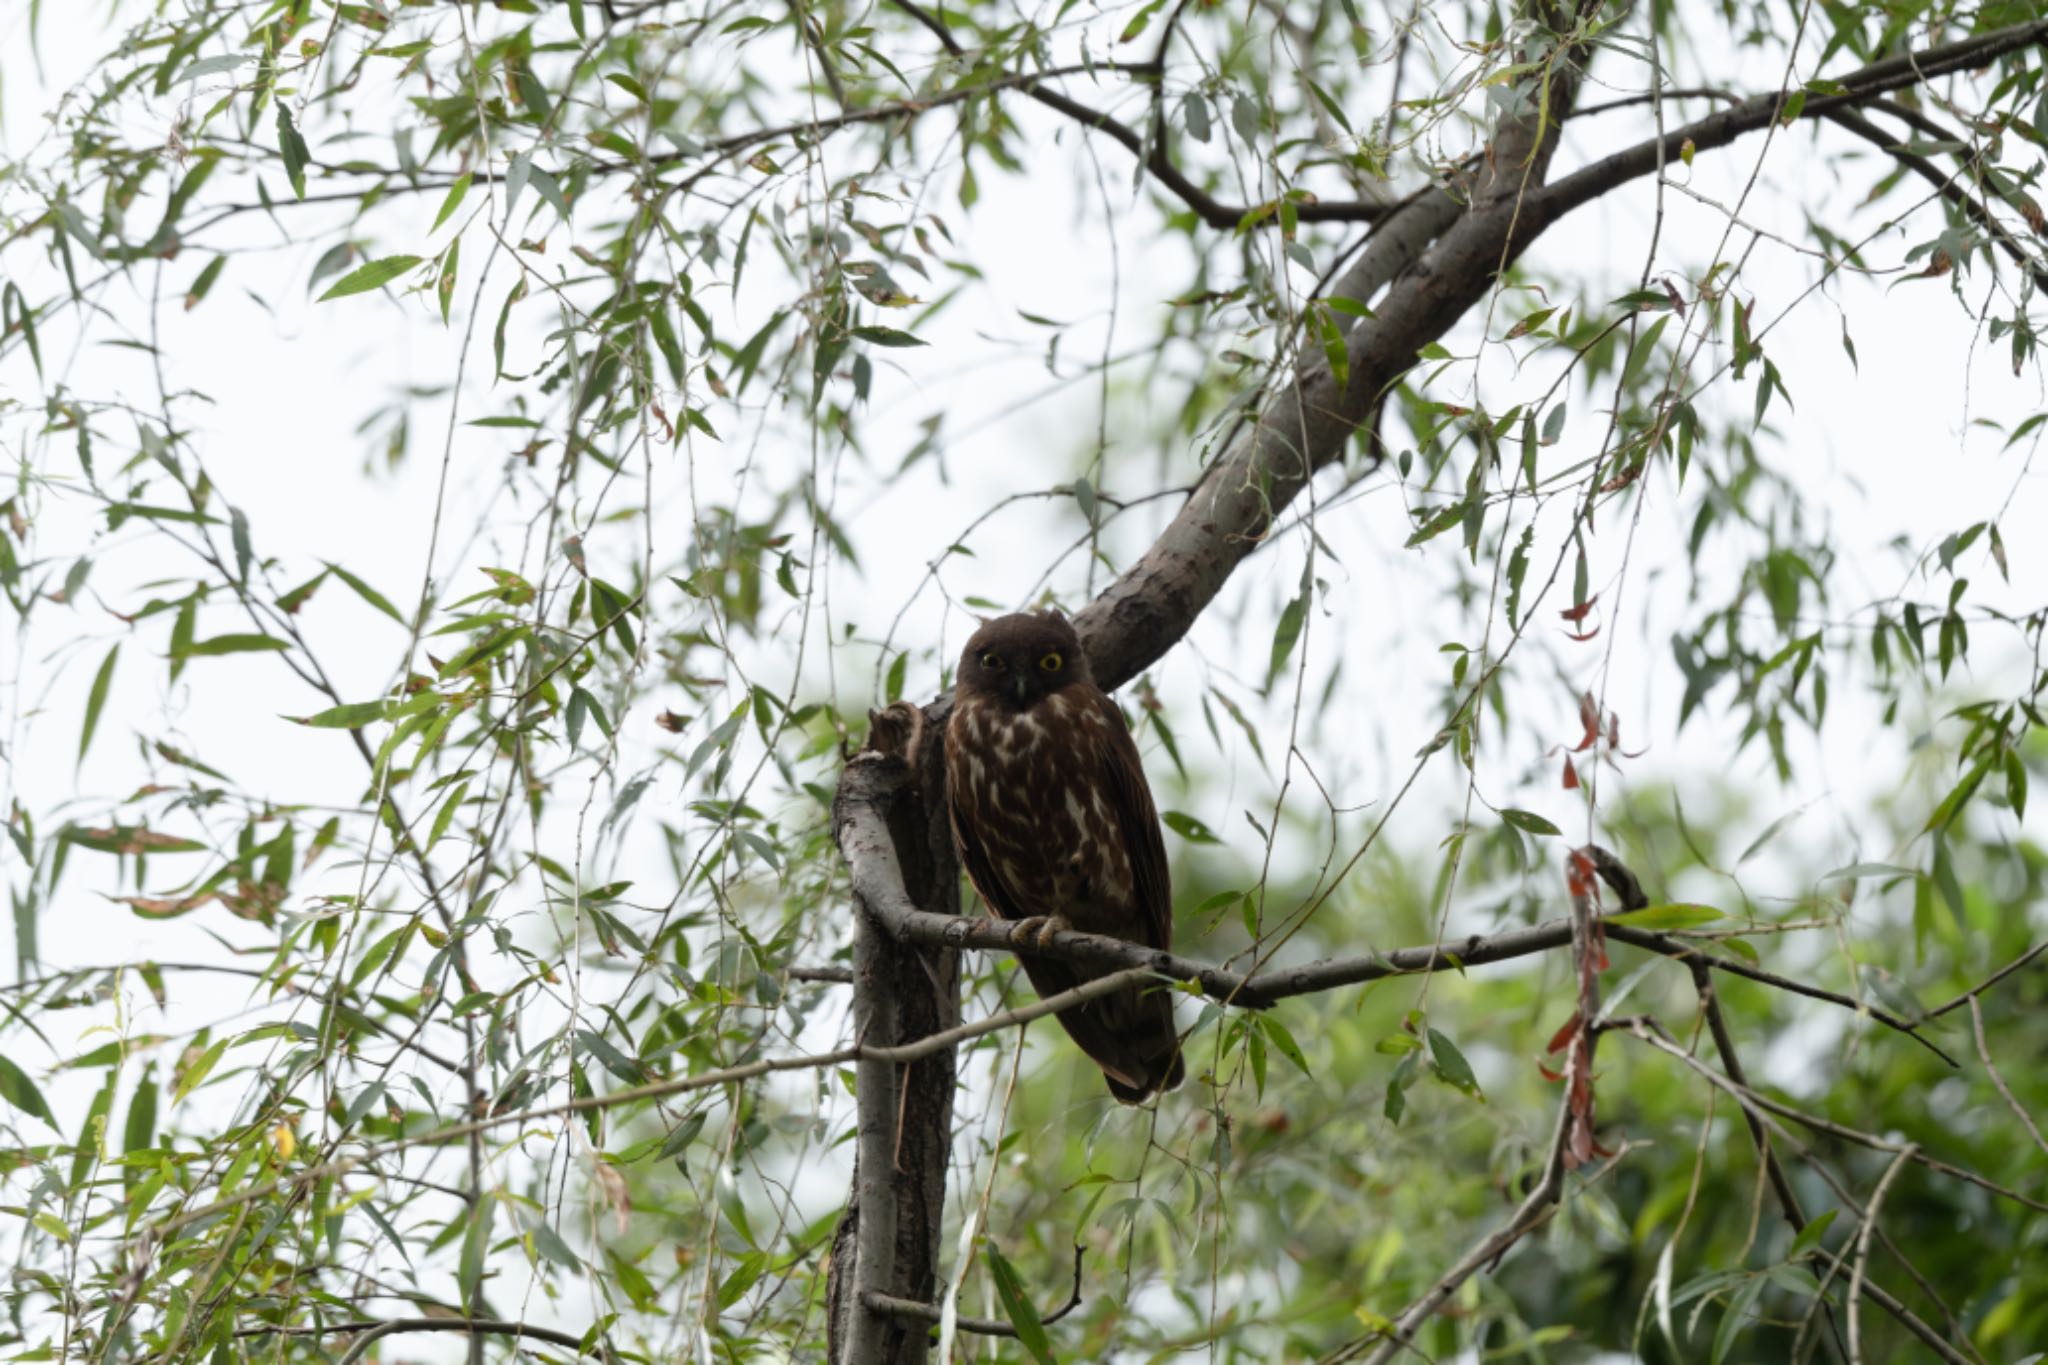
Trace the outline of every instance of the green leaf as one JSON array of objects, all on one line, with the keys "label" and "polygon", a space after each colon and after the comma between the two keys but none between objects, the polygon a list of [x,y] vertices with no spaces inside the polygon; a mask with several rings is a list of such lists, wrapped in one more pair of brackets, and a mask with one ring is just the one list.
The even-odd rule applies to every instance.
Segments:
[{"label": "green leaf", "polygon": [[986,1258],[1003,1308],[1020,1341],[1040,1365],[1057,1365],[1045,1328],[1016,1271],[991,1241],[986,1248]]},{"label": "green leaf", "polygon": [[319,302],[361,293],[379,288],[420,265],[424,258],[414,255],[398,255],[366,263],[344,276],[319,297]]},{"label": "green leaf", "polygon": [[1410,1052],[1397,1063],[1388,1083],[1384,1098],[1383,1115],[1391,1123],[1398,1125],[1405,1112],[1407,1090],[1414,1078],[1418,1065],[1419,1052]]},{"label": "green leaf", "polygon": [[188,1066],[184,1068],[183,1073],[178,1077],[173,1096],[174,1103],[182,1100],[196,1089],[208,1076],[224,1052],[229,1039],[223,1038],[216,1041]]},{"label": "green leaf", "polygon": [[216,255],[201,271],[187,291],[183,305],[188,311],[197,306],[206,296],[223,271],[227,259],[225,255]]},{"label": "green leaf", "polygon": [[1270,654],[1266,688],[1270,689],[1284,668],[1300,637],[1308,608],[1311,587],[1305,565],[1303,582],[1297,595],[1284,608],[1277,626]]},{"label": "green leaf", "polygon": [[850,329],[851,335],[872,344],[894,348],[903,348],[924,346],[928,344],[910,333],[882,326],[858,326]]},{"label": "green leaf", "polygon": [[1257,1025],[1271,1043],[1305,1075],[1314,1076],[1301,1049],[1289,1030],[1270,1014],[1262,1013],[1255,1016]]},{"label": "green leaf", "polygon": [[471,185],[473,176],[472,172],[464,172],[452,185],[444,199],[430,230],[438,230],[459,207],[463,201]]},{"label": "green leaf", "polygon": [[485,1193],[477,1200],[464,1233],[459,1259],[458,1280],[465,1302],[473,1299],[479,1286],[488,1252],[495,1200],[491,1194]]},{"label": "green leaf", "polygon": [[298,717],[285,717],[299,724],[315,728],[356,729],[383,719],[386,711],[386,703],[382,700],[338,705],[310,716]]},{"label": "green leaf", "polygon": [[1484,1098],[1471,1067],[1458,1048],[1448,1037],[1432,1027],[1427,1030],[1430,1056],[1439,1077],[1456,1088],[1478,1099]]},{"label": "green leaf", "polygon": [[1524,810],[1509,808],[1499,812],[1504,821],[1515,828],[1531,834],[1545,836],[1561,836],[1561,830],[1545,818]]},{"label": "green leaf", "polygon": [[1221,844],[1220,840],[1201,820],[1182,812],[1169,810],[1161,814],[1161,820],[1170,829],[1188,841],[1201,844]]},{"label": "green leaf", "polygon": [[15,1108],[55,1127],[55,1120],[36,1084],[14,1062],[0,1054],[0,1096]]},{"label": "green leaf", "polygon": [[109,651],[98,670],[89,691],[78,753],[78,763],[82,762],[94,737],[108,694],[120,648],[117,642]]},{"label": "green leaf", "polygon": [[1873,877],[1906,876],[1917,875],[1912,869],[1881,862],[1859,862],[1827,873],[1821,878],[1822,882],[1840,879],[1851,880]]},{"label": "green leaf", "polygon": [[177,659],[217,656],[240,653],[289,650],[291,646],[287,641],[261,633],[239,633],[218,636],[191,642],[180,649],[174,649],[172,657]]},{"label": "green leaf", "polygon": [[1714,922],[1725,918],[1723,912],[1705,905],[1682,903],[1651,905],[1642,909],[1619,913],[1606,917],[1605,922],[1609,924],[1651,930],[1686,928]]},{"label": "green leaf", "polygon": [[368,604],[401,625],[408,625],[406,618],[384,597],[359,577],[339,564],[329,563],[327,567]]},{"label": "green leaf", "polygon": [[1800,1230],[1787,1253],[1786,1260],[1795,1262],[1819,1247],[1839,1210],[1831,1208],[1821,1213]]},{"label": "green leaf", "polygon": [[308,148],[293,122],[289,108],[282,100],[277,105],[277,124],[280,154],[290,183],[296,198],[304,199],[306,184],[305,169],[310,159]]},{"label": "green leaf", "polygon": [[547,1259],[573,1271],[581,1271],[583,1263],[573,1250],[553,1227],[544,1220],[532,1224],[531,1231],[536,1249]]},{"label": "green leaf", "polygon": [[[600,703],[591,693],[579,685],[573,688],[570,705],[572,713],[579,709],[593,719],[608,739],[612,738],[613,730]],[[573,727],[580,729],[580,718],[571,722]]]}]

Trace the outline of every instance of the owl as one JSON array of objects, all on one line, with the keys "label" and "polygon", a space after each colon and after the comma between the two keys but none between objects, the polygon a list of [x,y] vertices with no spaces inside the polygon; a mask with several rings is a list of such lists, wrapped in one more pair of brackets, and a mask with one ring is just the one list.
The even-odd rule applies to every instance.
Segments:
[{"label": "owl", "polygon": [[[1172,921],[1168,871],[1160,824],[1136,746],[1119,709],[1095,683],[1072,625],[1055,613],[1008,615],[985,624],[968,640],[958,669],[955,707],[946,728],[946,768],[951,824],[963,866],[989,909],[1005,920],[1034,921],[1039,935],[1067,929],[1120,938],[1160,950],[1170,948]],[[1157,987],[1134,987],[1069,1008],[1056,1016],[1083,1051],[1101,1068],[1114,1097],[1132,1105],[1181,1083],[1184,1073],[1169,993]],[[1020,962],[1041,998],[1109,973],[1106,969],[1023,955]]]}]

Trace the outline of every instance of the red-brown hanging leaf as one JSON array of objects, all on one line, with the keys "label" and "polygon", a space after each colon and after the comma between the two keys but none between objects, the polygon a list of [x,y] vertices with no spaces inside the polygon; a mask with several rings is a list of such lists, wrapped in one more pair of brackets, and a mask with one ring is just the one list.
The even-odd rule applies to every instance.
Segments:
[{"label": "red-brown hanging leaf", "polygon": [[1568,754],[1564,759],[1564,767],[1562,785],[1565,790],[1574,790],[1580,787],[1580,780],[1574,763]]},{"label": "red-brown hanging leaf", "polygon": [[1584,752],[1598,742],[1601,728],[1599,707],[1592,694],[1588,691],[1583,693],[1580,702],[1580,716],[1583,732],[1582,740],[1572,752]]},{"label": "red-brown hanging leaf", "polygon": [[216,897],[211,893],[179,898],[156,898],[140,896],[126,896],[109,898],[119,903],[128,905],[137,915],[153,919],[167,919],[177,917],[211,901]]}]

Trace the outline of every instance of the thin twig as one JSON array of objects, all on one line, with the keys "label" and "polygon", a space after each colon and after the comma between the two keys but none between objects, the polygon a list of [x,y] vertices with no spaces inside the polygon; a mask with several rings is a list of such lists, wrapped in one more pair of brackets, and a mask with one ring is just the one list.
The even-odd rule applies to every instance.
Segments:
[{"label": "thin twig", "polygon": [[1862,1365],[1859,1304],[1864,1289],[1870,1244],[1877,1225],[1882,1203],[1896,1177],[1903,1170],[1918,1149],[1909,1142],[1901,1149],[1877,1184],[1864,1211],[1855,1247],[1854,1260],[1845,1309],[1849,1326],[1848,1348],[1850,1365]]},{"label": "thin twig", "polygon": [[[944,1314],[940,1306],[869,1292],[863,1300],[871,1309],[900,1317],[929,1322],[936,1328]],[[1068,1315],[1082,1303],[1084,1246],[1074,1247],[1074,1268],[1072,1288],[1068,1300],[1057,1309],[1040,1316],[1040,1323],[1050,1326]],[[956,1316],[955,1323],[958,1330],[981,1335],[1015,1337],[1018,1332],[1007,1322]]]},{"label": "thin twig", "polygon": [[582,1338],[569,1333],[512,1321],[454,1317],[420,1317],[388,1320],[371,1327],[357,1338],[336,1365],[352,1365],[364,1359],[370,1347],[384,1337],[401,1334],[433,1332],[461,1332],[473,1337],[490,1336],[505,1336],[534,1339],[576,1351],[579,1357],[592,1354],[582,1348]]},{"label": "thin twig", "polygon": [[2025,1108],[2018,1102],[1997,1069],[1988,1046],[1980,1005],[1973,995],[1969,1000],[1974,1036],[1980,1058],[1998,1091],[2029,1133],[2035,1143],[2044,1153],[2048,1155],[2048,1141]]}]

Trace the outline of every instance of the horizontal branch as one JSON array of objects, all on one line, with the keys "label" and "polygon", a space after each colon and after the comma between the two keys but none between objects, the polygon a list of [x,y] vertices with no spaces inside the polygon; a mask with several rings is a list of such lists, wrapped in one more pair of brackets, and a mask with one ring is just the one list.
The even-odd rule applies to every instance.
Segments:
[{"label": "horizontal branch", "polygon": [[[903,1318],[928,1322],[936,1326],[943,1321],[943,1309],[938,1306],[871,1292],[865,1296],[865,1302],[871,1309]],[[1082,1279],[1084,1247],[1076,1245],[1074,1259],[1073,1286],[1067,1302],[1057,1309],[1040,1315],[1041,1325],[1051,1325],[1069,1314],[1082,1303]],[[1010,1323],[956,1315],[955,1324],[959,1330],[974,1334],[1015,1338],[1019,1334]]]},{"label": "horizontal branch", "polygon": [[[952,948],[1042,956],[1099,968],[1119,968],[1195,985],[1222,1004],[1265,1009],[1279,1000],[1392,977],[1468,968],[1548,952],[1571,944],[1571,922],[1564,918],[1492,935],[1472,935],[1455,942],[1377,952],[1243,974],[1199,960],[1106,936],[1064,930],[1044,938],[1021,935],[1016,924],[993,919],[937,915],[917,910],[899,890],[888,885],[883,870],[848,861],[858,895],[891,934],[903,941]],[[1919,1033],[1913,1023],[1868,1003],[1722,955],[1711,953],[1670,935],[1605,921],[1602,928],[1610,939],[1686,963],[1694,963],[1866,1015],[1920,1043],[1953,1066],[1954,1059]]]},{"label": "horizontal branch", "polygon": [[383,1337],[402,1334],[433,1332],[456,1332],[472,1336],[506,1336],[539,1340],[576,1351],[579,1356],[593,1354],[583,1349],[582,1338],[568,1333],[511,1321],[437,1317],[387,1320],[363,1333],[340,1359],[337,1365],[352,1365],[364,1359],[370,1347]]},{"label": "horizontal branch", "polygon": [[[1524,206],[1522,234],[1531,237],[1559,217],[1623,184],[1678,160],[1689,143],[1694,153],[1713,150],[1780,119],[1787,96],[1781,90],[1757,94],[1721,111],[1595,161],[1532,192]],[[1838,80],[1844,93],[1806,98],[1798,117],[1809,120],[1861,104],[1893,90],[1924,83],[1937,77],[1985,66],[2005,55],[2048,41],[2048,18],[1999,29],[1953,43],[1932,46],[1873,63]]]}]

